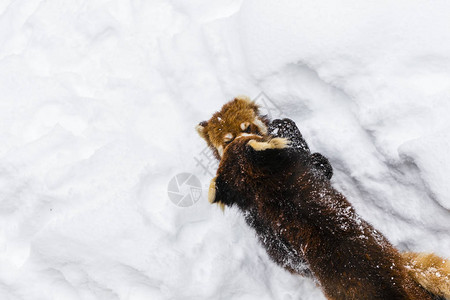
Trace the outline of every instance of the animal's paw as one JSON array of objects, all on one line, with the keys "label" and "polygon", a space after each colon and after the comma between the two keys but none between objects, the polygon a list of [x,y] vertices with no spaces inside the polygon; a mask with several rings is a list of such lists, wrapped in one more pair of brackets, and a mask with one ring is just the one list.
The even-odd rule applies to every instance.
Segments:
[{"label": "animal's paw", "polygon": [[309,153],[309,148],[305,140],[304,140],[300,131],[296,125],[295,122],[287,118],[282,119],[276,119],[272,121],[269,125],[269,134],[275,137],[288,138],[291,142],[291,147],[295,149]]},{"label": "animal's paw", "polygon": [[314,153],[310,156],[312,164],[320,171],[329,179],[331,179],[333,174],[333,169],[329,161],[326,157],[319,153]]},{"label": "animal's paw", "polygon": [[288,139],[284,138],[274,138],[267,142],[259,142],[255,140],[249,140],[248,145],[252,147],[254,150],[259,151],[263,151],[269,149],[283,149],[288,147],[290,142]]}]

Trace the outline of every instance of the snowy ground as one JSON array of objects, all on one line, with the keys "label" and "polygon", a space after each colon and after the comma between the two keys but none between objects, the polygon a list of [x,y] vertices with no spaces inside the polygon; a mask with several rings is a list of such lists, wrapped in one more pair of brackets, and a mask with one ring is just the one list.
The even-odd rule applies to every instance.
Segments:
[{"label": "snowy ground", "polygon": [[[241,93],[254,97],[263,91],[284,115],[296,121],[313,150],[328,156],[335,169],[333,184],[347,196],[360,213],[402,250],[431,251],[450,257],[450,189],[447,178],[450,171],[450,5],[448,1],[340,1],[312,1],[224,0],[216,1],[76,0],[1,0],[0,11],[0,299],[312,299],[325,299],[310,280],[291,275],[272,263],[235,209],[224,212],[206,202],[206,187],[211,177],[197,162],[205,145],[193,129],[199,121],[206,119],[226,101]],[[193,173],[204,187],[200,200],[190,207],[178,207],[169,200],[167,186],[176,173]]]}]

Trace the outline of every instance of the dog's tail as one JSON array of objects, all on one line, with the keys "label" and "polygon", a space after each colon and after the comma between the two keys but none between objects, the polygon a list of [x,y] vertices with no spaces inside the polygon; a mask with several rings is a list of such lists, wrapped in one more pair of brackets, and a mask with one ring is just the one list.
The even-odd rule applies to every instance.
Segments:
[{"label": "dog's tail", "polygon": [[424,288],[434,295],[450,300],[450,259],[445,259],[431,253],[424,253],[404,252],[402,255],[405,261],[409,273],[415,281],[419,283]]}]

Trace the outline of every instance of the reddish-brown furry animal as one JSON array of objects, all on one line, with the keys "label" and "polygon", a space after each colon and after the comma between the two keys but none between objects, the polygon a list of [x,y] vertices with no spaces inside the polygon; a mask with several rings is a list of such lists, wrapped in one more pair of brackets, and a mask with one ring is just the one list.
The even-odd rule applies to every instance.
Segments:
[{"label": "reddish-brown furry animal", "polygon": [[312,273],[319,283],[328,299],[403,299],[432,300],[432,296],[416,282],[412,278],[408,273],[401,256],[385,237],[357,215],[353,208],[343,195],[333,188],[327,178],[313,167],[308,157],[297,151],[291,151],[288,146],[289,141],[282,138],[265,139],[257,135],[235,139],[226,149],[211,189],[211,201],[229,206],[235,205],[244,212],[254,209],[297,253],[301,253],[306,260]]},{"label": "reddish-brown furry animal", "polygon": [[221,110],[217,112],[207,121],[200,122],[196,127],[197,131],[201,137],[205,140],[217,159],[220,159],[223,154],[224,148],[239,135],[251,133],[266,135],[269,122],[268,117],[260,115],[258,106],[247,97],[241,95],[223,106]]},{"label": "reddish-brown furry animal", "polygon": [[[291,146],[308,155],[310,155],[309,147],[292,121],[287,119],[281,120],[273,120],[271,123],[268,118],[259,113],[258,106],[247,97],[241,96],[224,105],[220,111],[216,112],[210,120],[201,122],[196,128],[200,136],[204,138],[218,160],[223,154],[223,149],[236,138],[250,134],[255,134],[267,136],[272,135],[292,136],[291,142]],[[291,272],[305,276],[311,277],[311,273],[306,262],[302,256],[297,253],[274,231],[266,223],[266,221],[259,216],[256,210],[253,209],[246,212],[245,217],[247,224],[255,230],[259,240],[266,250],[272,260],[279,265]],[[332,177],[333,171],[328,159],[319,153],[312,153],[311,160],[318,170],[321,170],[329,180]],[[224,209],[223,204],[220,208]]]},{"label": "reddish-brown furry animal", "polygon": [[[351,206],[342,195],[332,188],[328,180],[333,172],[327,159],[317,153],[311,155],[305,141],[292,121],[280,120],[295,128],[294,134],[282,135],[290,139],[290,147],[285,147],[286,140],[273,138],[274,123],[259,114],[257,106],[247,98],[241,97],[229,102],[208,121],[201,122],[197,127],[199,134],[203,137],[219,159],[223,156],[216,180],[212,181],[210,192],[212,201],[221,205],[238,205],[244,213],[247,223],[255,229],[261,242],[272,259],[291,272],[303,275],[315,274],[330,299],[432,299],[416,282],[435,295],[450,299],[450,262],[433,254],[413,253],[399,254],[382,235],[377,232],[367,223],[358,217]],[[361,240],[355,241],[359,230]],[[314,253],[317,259],[310,258]]]}]

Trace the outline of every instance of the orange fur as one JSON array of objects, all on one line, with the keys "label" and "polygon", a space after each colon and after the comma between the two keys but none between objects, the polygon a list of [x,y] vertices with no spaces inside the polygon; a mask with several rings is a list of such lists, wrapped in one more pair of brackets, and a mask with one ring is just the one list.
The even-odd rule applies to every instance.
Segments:
[{"label": "orange fur", "polygon": [[450,259],[444,259],[432,253],[424,253],[404,252],[402,255],[405,261],[409,273],[414,279],[417,282],[430,292],[450,300]]},{"label": "orange fur", "polygon": [[241,96],[227,103],[207,121],[200,122],[196,128],[199,134],[207,143],[212,150],[214,154],[219,160],[228,144],[236,138],[244,133],[248,133],[264,135],[267,134],[267,129],[268,119],[264,116],[260,115],[258,107],[249,97]]},{"label": "orange fur", "polygon": [[[268,119],[260,114],[257,105],[247,97],[241,96],[234,99],[226,104],[207,121],[200,122],[196,128],[198,133],[207,143],[212,150],[216,158],[220,160],[228,145],[238,137],[241,137],[247,134],[255,134],[261,136],[266,136],[267,132]],[[450,300],[450,259],[444,259],[430,253],[420,253],[406,252],[401,254],[403,261],[410,276],[425,289],[436,295]],[[267,145],[253,141],[255,150],[261,150],[275,147],[266,143]],[[215,185],[210,186],[210,201],[214,201],[215,193]],[[280,253],[272,254],[272,256],[276,256]],[[225,205],[221,203],[221,209]]]}]

